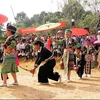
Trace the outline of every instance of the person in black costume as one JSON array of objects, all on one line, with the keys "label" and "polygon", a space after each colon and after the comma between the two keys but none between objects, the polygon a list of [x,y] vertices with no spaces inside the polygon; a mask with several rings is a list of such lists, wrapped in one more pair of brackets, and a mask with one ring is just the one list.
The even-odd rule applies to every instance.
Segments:
[{"label": "person in black costume", "polygon": [[[61,78],[58,72],[53,72],[53,70],[56,64],[56,61],[52,52],[45,48],[43,43],[41,41],[37,40],[35,41],[34,42],[34,47],[38,53],[34,66],[34,68],[29,71],[33,74],[34,74],[37,67],[38,67],[39,67],[39,68],[38,76],[38,82],[41,84],[48,84],[49,83],[48,78],[56,81],[60,81]],[[41,64],[41,63],[44,65],[40,65]],[[39,66],[39,64],[40,66],[40,68]]]},{"label": "person in black costume", "polygon": [[77,45],[75,48],[74,59],[74,63],[75,65],[74,66],[78,67],[76,72],[77,72],[78,75],[81,80],[82,78],[82,76],[84,72],[84,67],[86,63],[85,58],[85,53],[84,55],[81,51],[81,45]]}]

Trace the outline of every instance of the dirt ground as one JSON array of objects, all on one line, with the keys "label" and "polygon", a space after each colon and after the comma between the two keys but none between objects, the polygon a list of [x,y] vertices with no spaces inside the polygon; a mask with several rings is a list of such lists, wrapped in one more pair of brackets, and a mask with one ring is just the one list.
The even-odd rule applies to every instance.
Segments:
[{"label": "dirt ground", "polygon": [[[60,83],[50,80],[49,79],[50,83],[49,85],[40,85],[37,81],[37,77],[38,69],[36,72],[34,76],[32,77],[31,73],[28,72],[20,68],[19,67],[19,72],[17,74],[19,85],[20,86],[15,86],[9,85],[10,82],[11,84],[13,80],[10,74],[9,74],[8,87],[0,87],[0,99],[100,99],[100,69],[98,68],[92,69],[92,74],[90,78],[89,77],[85,77],[85,75],[83,75],[83,80],[79,80],[79,79],[75,71],[72,71],[71,74],[71,81],[72,82],[68,83],[63,79],[65,78],[64,71],[60,69],[59,68],[57,63],[55,70],[56,71],[58,71],[62,76],[62,81]],[[28,62],[23,61],[20,65],[23,67],[28,68],[26,69],[31,69],[34,63],[32,61]],[[0,80],[0,84],[2,82],[1,78]]]}]

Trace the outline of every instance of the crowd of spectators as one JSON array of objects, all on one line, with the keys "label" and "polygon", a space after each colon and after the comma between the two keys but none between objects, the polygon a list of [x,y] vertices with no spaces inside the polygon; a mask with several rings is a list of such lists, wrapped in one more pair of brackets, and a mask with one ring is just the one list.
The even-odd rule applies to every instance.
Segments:
[{"label": "crowd of spectators", "polygon": [[[65,34],[55,34],[51,36],[49,35],[51,34],[45,35],[38,35],[30,34],[26,34],[21,36],[20,36],[16,38],[17,43],[16,48],[17,54],[18,52],[18,57],[21,58],[19,57],[23,57],[27,60],[26,61],[30,60],[34,60],[37,54],[34,49],[33,44],[34,40],[39,39],[44,42],[44,46],[47,47],[48,43],[48,40],[51,41],[50,44],[50,49],[53,53],[54,51],[54,56],[56,57],[60,57],[62,56],[64,47],[63,46],[63,41],[64,37],[63,35]],[[97,32],[99,33],[89,33],[88,35],[84,36],[79,36],[81,37],[75,36],[72,37],[75,41],[76,42],[80,43],[82,46],[83,47],[87,46],[86,45],[86,41],[88,40],[89,41],[89,45],[90,47],[96,49],[94,50],[98,50],[98,45],[96,45],[93,43],[97,40],[100,41],[100,31]],[[0,47],[0,62],[2,62],[3,58],[3,49],[1,45]]]}]

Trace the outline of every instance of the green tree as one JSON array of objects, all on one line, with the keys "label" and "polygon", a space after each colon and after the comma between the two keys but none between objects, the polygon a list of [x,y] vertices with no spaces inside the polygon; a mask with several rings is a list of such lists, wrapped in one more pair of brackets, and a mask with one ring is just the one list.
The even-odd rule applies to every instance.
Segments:
[{"label": "green tree", "polygon": [[0,25],[0,36],[2,33],[2,25]]},{"label": "green tree", "polygon": [[35,26],[39,25],[39,14],[35,14],[31,19],[31,22],[34,24],[32,25],[37,25]]},{"label": "green tree", "polygon": [[24,12],[20,12],[20,14],[19,12],[15,18],[16,20],[16,24],[17,28],[21,27],[22,28],[28,27],[32,25],[31,21],[30,20]]},{"label": "green tree", "polygon": [[85,18],[81,20],[79,24],[80,27],[89,27],[91,29],[96,29],[96,26],[95,23],[96,25],[95,21],[95,17],[90,15],[87,15],[84,17]]},{"label": "green tree", "polygon": [[[63,3],[61,7],[62,11],[61,12],[59,11],[53,13],[51,12],[47,12],[43,11],[39,14],[35,14],[30,18],[28,18],[26,14],[23,12],[18,13],[16,17],[16,24],[15,24],[17,27],[18,28],[32,27],[37,26],[50,22],[58,22],[64,20],[66,20],[67,24],[67,28],[70,28],[71,26],[71,19],[74,19],[75,21],[76,28],[77,27],[87,27],[95,29],[96,25],[96,17],[94,13],[93,14],[92,9],[88,11],[86,8],[85,10],[86,6],[89,6],[88,4],[90,3],[88,2],[84,7],[83,1],[85,1],[86,4],[86,1],[91,1],[90,0],[63,0],[64,5]],[[97,3],[98,3],[100,2],[96,2],[96,10],[97,8]],[[95,0],[96,1],[100,1],[100,0]],[[61,29],[66,29],[64,28],[63,28]],[[57,32],[55,31],[54,31],[52,32]],[[92,1],[93,2],[94,0]]]},{"label": "green tree", "polygon": [[[81,4],[77,1],[75,0],[74,1],[72,0],[71,1],[70,0],[68,4],[64,4],[64,6],[62,10],[62,12],[64,15],[65,19],[70,20],[69,25],[70,23],[71,24],[71,20],[72,18],[75,19],[75,22],[77,26],[79,22],[79,19],[81,19],[83,13],[84,15],[85,11]],[[73,1],[73,2],[72,3],[72,1]],[[70,26],[71,26],[71,25],[70,25]]]},{"label": "green tree", "polygon": [[82,0],[85,2],[83,3],[85,8],[91,10],[97,21],[100,17],[100,0],[90,0],[92,1],[88,0]]},{"label": "green tree", "polygon": [[88,8],[88,6],[93,13],[94,13],[98,11],[99,9],[100,11],[99,6],[100,8],[100,0],[83,0],[83,3],[86,8]]},{"label": "green tree", "polygon": [[4,41],[6,37],[5,28],[4,30],[3,25],[0,25],[0,43],[4,42]]}]

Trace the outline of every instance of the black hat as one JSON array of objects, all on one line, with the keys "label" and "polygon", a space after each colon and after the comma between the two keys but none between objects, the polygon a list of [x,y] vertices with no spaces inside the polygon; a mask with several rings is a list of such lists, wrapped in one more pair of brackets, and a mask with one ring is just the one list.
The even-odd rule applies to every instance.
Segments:
[{"label": "black hat", "polygon": [[43,46],[45,44],[39,40],[35,40],[33,43],[33,45],[37,45],[40,44],[38,45]]},{"label": "black hat", "polygon": [[8,25],[7,28],[7,30],[9,30],[13,32],[16,32],[17,29],[13,26],[12,25]]}]

